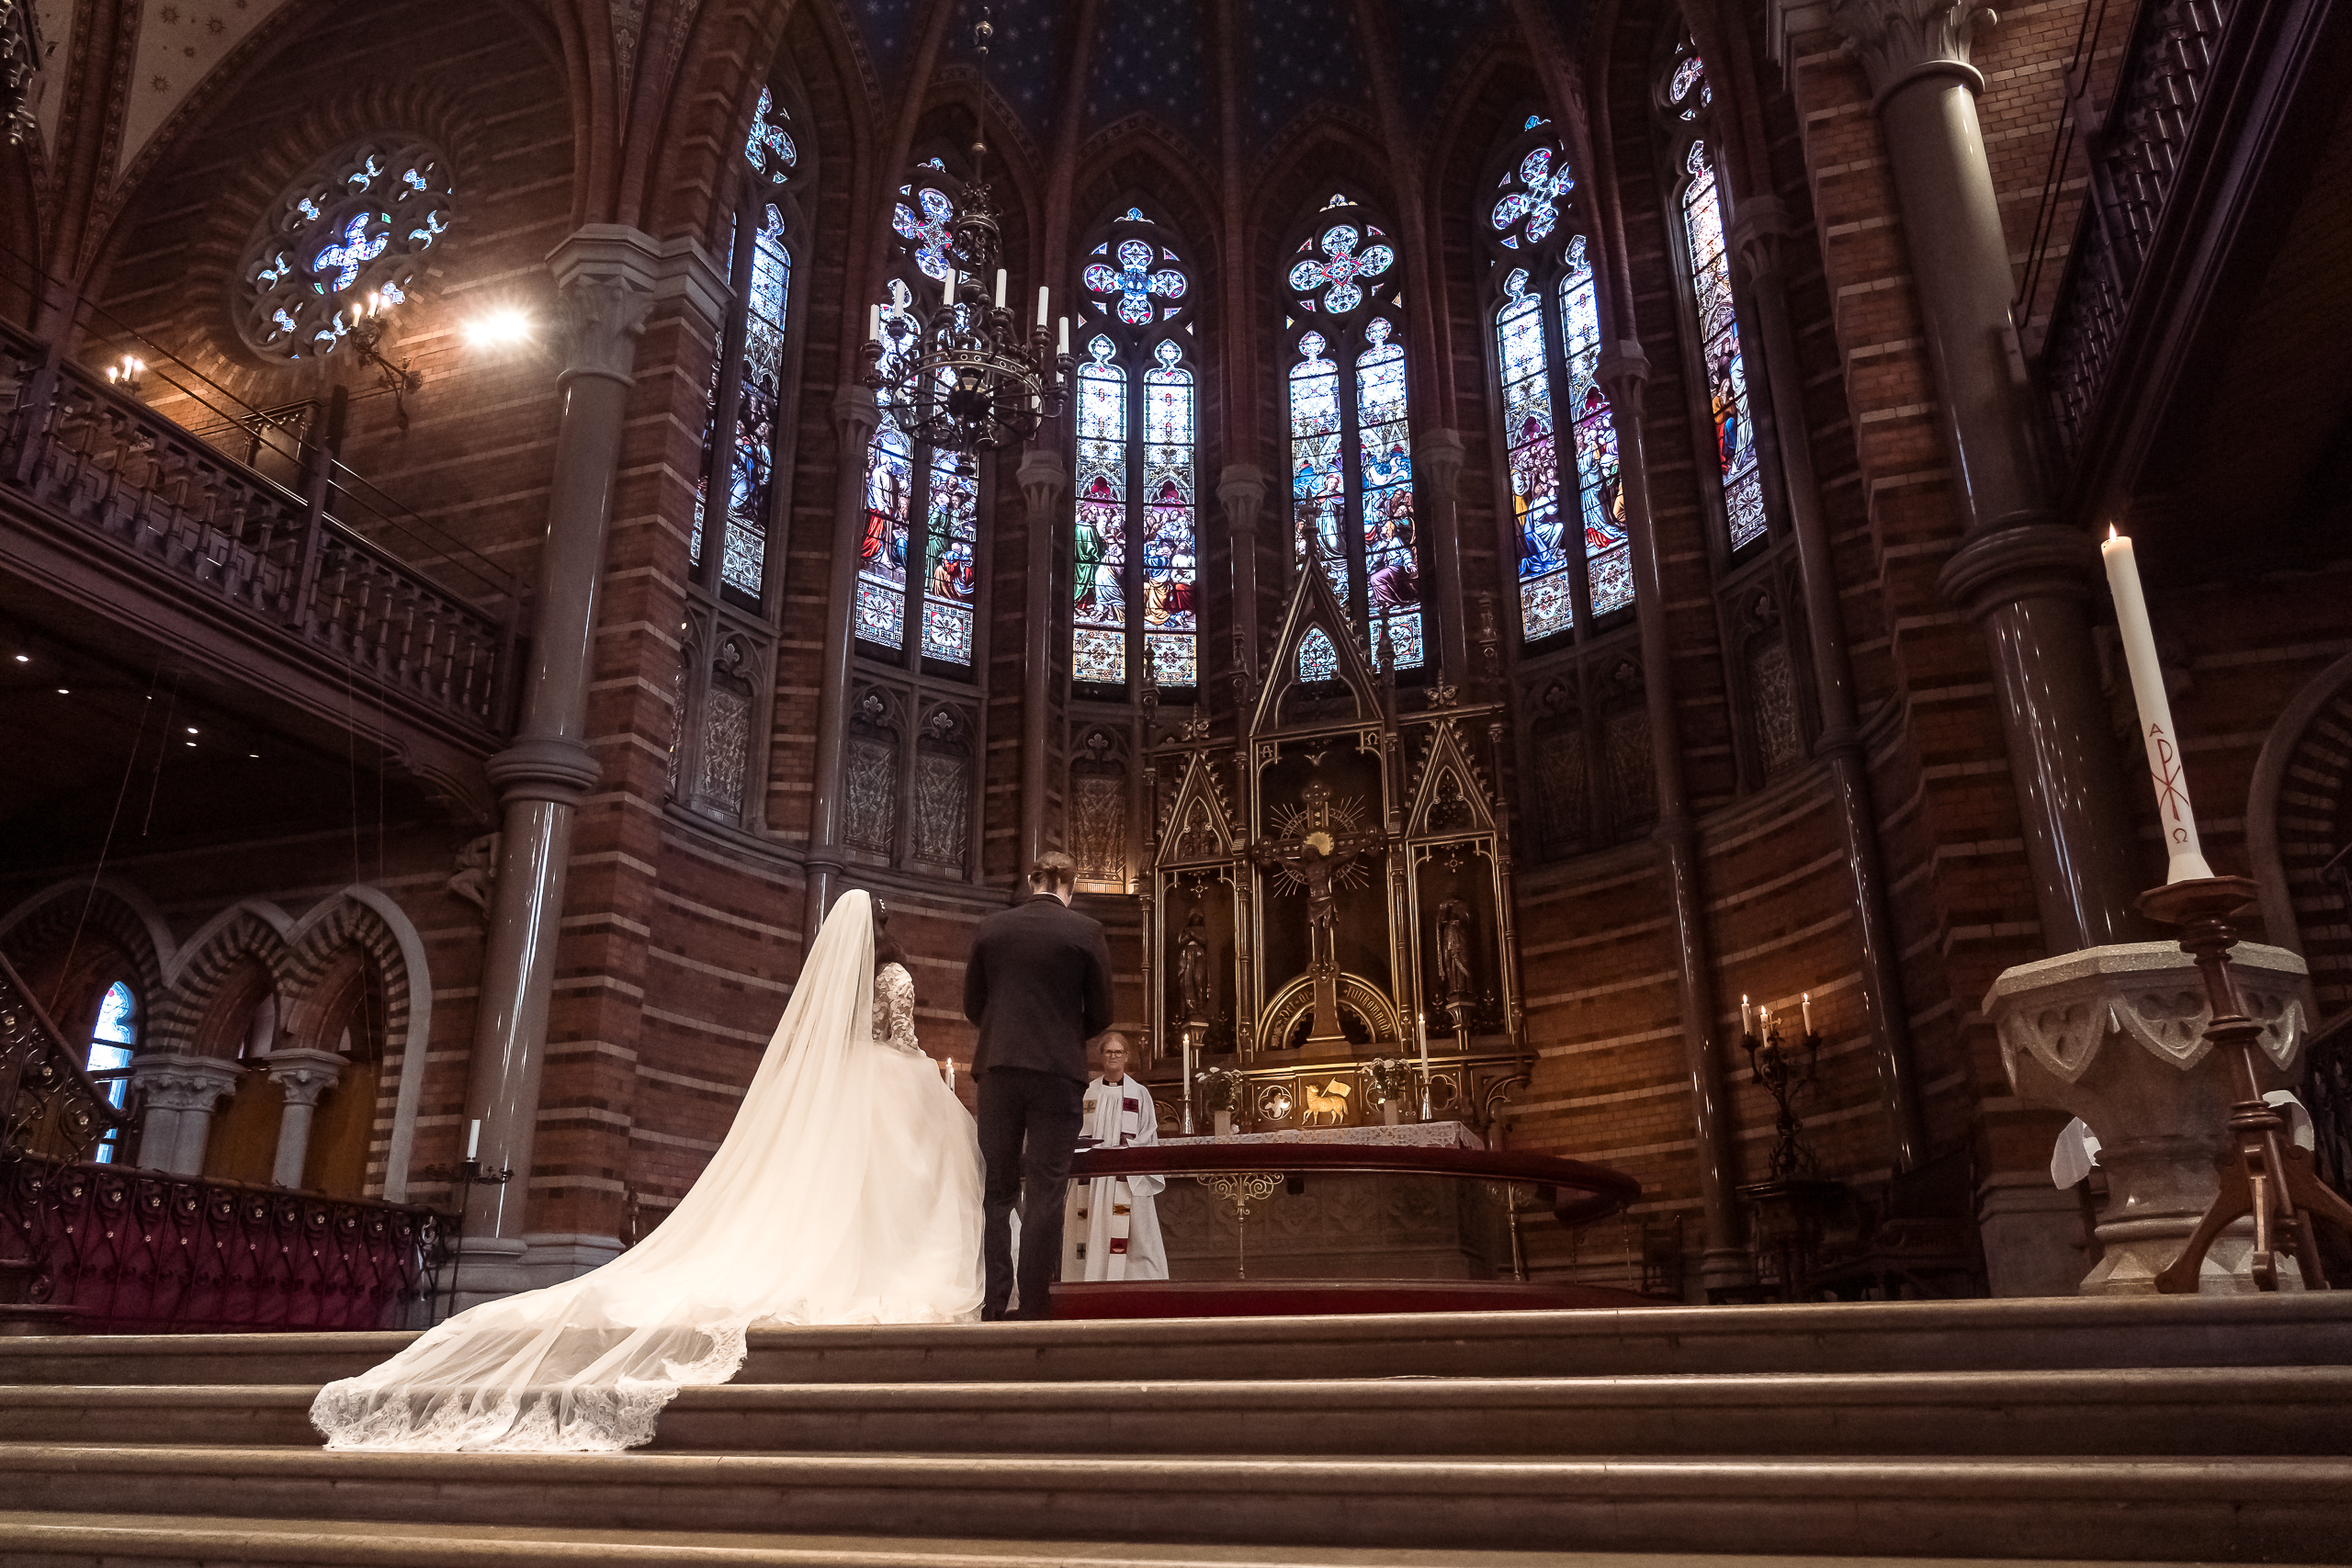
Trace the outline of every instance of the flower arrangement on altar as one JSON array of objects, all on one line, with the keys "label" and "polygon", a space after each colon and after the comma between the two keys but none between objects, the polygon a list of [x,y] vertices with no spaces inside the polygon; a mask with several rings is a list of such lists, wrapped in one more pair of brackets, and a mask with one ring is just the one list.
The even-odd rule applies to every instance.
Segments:
[{"label": "flower arrangement on altar", "polygon": [[1219,1067],[1205,1070],[1197,1075],[1196,1080],[1204,1107],[1211,1112],[1237,1113],[1240,1108],[1246,1085],[1242,1075],[1232,1067]]},{"label": "flower arrangement on altar", "polygon": [[1368,1062],[1360,1069],[1365,1087],[1365,1099],[1368,1105],[1378,1106],[1403,1100],[1409,1096],[1411,1086],[1411,1072],[1409,1065],[1404,1058],[1376,1058]]}]

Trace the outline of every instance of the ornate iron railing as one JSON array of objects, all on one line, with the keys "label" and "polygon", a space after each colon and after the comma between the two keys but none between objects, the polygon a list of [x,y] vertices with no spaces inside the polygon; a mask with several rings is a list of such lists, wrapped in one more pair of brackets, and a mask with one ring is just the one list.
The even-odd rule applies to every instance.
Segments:
[{"label": "ornate iron railing", "polygon": [[2167,202],[2177,186],[2186,154],[2210,89],[2223,31],[2245,0],[2145,0],[2135,19],[2110,102],[2098,128],[2086,138],[2090,188],[2053,306],[2042,356],[2042,374],[2062,449],[2072,460],[2103,390],[2124,321]]},{"label": "ornate iron railing", "polygon": [[0,955],[0,1271],[20,1304],[47,1309],[79,1331],[122,1332],[381,1328],[409,1325],[431,1301],[435,1274],[447,1256],[441,1218],[426,1208],[320,1195],[91,1162],[88,1156],[106,1131],[128,1126],[131,1116],[113,1105],[5,957]]},{"label": "ornate iron railing", "polygon": [[51,362],[41,344],[0,325],[0,483],[158,574],[246,618],[288,633],[373,682],[481,730],[497,732],[504,724],[516,659],[519,594],[511,579],[489,586],[506,600],[503,614],[490,614],[365,537],[335,511],[367,504],[315,444],[301,445],[306,493],[299,493],[238,461],[77,365]]}]

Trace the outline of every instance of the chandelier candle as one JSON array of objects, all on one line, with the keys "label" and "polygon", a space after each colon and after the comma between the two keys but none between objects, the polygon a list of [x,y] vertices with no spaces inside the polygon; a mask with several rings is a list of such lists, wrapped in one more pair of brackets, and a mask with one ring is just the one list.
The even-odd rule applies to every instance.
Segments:
[{"label": "chandelier candle", "polygon": [[994,303],[994,308],[1000,310],[1005,309],[1007,300],[1007,271],[1000,267],[996,272]]},{"label": "chandelier candle", "polygon": [[1048,320],[1048,310],[1049,289],[1048,286],[1041,286],[1038,290],[1038,301],[1036,321],[1037,330],[1042,333],[1046,327]]},{"label": "chandelier candle", "polygon": [[2177,741],[2131,540],[2112,528],[2100,548],[2109,579],[2169,860],[2166,884],[2213,877],[2201,850]]},{"label": "chandelier candle", "polygon": [[880,337],[880,307],[878,303],[869,304],[869,316],[867,342],[878,342]]}]

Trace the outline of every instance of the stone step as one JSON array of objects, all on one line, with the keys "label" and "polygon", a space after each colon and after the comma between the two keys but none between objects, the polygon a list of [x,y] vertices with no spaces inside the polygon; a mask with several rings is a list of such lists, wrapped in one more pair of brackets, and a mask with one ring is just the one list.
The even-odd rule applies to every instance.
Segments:
[{"label": "stone step", "polygon": [[[2095,1367],[2352,1366],[2352,1292],[2247,1296],[2062,1298],[1548,1312],[807,1328],[754,1332],[742,1380],[754,1382],[1097,1382],[1147,1374],[1173,1380],[1352,1378],[1374,1367],[1398,1375],[1455,1376],[2009,1371]],[[0,1337],[0,1383],[317,1383],[365,1371],[411,1341],[405,1333]]]},{"label": "stone step", "polygon": [[[163,1568],[209,1568],[228,1562],[315,1568],[664,1568],[688,1562],[705,1568],[1867,1568],[1883,1558],[1584,1552],[1138,1544],[1109,1542],[589,1530],[448,1525],[414,1521],[394,1525],[157,1516],[62,1516],[0,1512],[0,1563],[11,1568],[114,1568],[130,1562]],[[2017,1568],[2002,1559],[1911,1559],[1911,1568]],[[2070,1563],[2067,1568],[2128,1568],[2112,1562]]]},{"label": "stone step", "polygon": [[48,1514],[189,1514],[398,1526],[413,1520],[537,1529],[869,1533],[900,1520],[927,1538],[1125,1540],[1251,1546],[1574,1551],[1720,1551],[1729,1543],[1754,1553],[2331,1562],[2352,1562],[2352,1461],[2294,1459],[1326,1459],[727,1454],[436,1455],[340,1454],[290,1448],[116,1448],[0,1444],[0,1507]]},{"label": "stone step", "polygon": [[[2007,1454],[2162,1455],[2352,1454],[2352,1368],[2102,1370],[2039,1372],[1684,1376],[1580,1379],[1385,1379],[1082,1383],[739,1384],[684,1391],[663,1413],[654,1451],[1395,1455]],[[313,1385],[153,1386],[0,1388],[0,1427],[17,1443],[316,1445],[307,1416]]]}]

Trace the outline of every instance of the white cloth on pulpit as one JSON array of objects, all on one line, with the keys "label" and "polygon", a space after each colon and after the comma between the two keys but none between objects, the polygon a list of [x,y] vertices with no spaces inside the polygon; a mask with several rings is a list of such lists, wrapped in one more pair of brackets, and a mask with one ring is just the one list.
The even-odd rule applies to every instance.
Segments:
[{"label": "white cloth on pulpit", "polygon": [[[2060,1189],[2069,1188],[2085,1179],[2097,1164],[2102,1143],[2079,1116],[2068,1123],[2054,1144],[2051,1165],[2052,1184]],[[2290,1142],[2307,1151],[2315,1148],[2315,1133],[2311,1116],[2300,1100],[2291,1090],[2275,1089],[2263,1094],[2264,1101],[2282,1111],[2288,1118]]]},{"label": "white cloth on pulpit", "polygon": [[[1167,1280],[1166,1254],[1154,1201],[1167,1183],[1164,1175],[1138,1175],[1131,1177],[1102,1177],[1072,1182],[1066,1216],[1062,1279],[1072,1280]],[[1129,1074],[1114,1084],[1095,1077],[1084,1090],[1080,1147],[1116,1148],[1158,1145],[1157,1111],[1148,1088]]]}]

